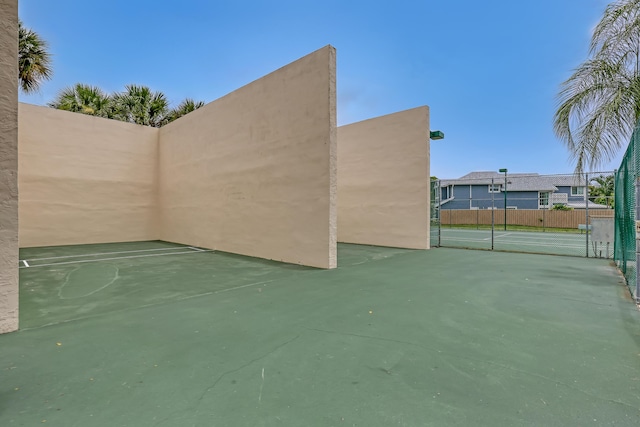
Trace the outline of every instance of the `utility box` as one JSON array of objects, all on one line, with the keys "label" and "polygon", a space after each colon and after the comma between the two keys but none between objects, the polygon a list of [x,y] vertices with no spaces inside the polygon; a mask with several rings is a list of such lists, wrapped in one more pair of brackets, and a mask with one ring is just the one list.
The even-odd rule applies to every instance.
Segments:
[{"label": "utility box", "polygon": [[590,239],[596,256],[603,257],[602,251],[605,250],[604,256],[609,259],[610,248],[613,244],[614,240],[614,218],[597,218],[592,217],[590,221],[591,223]]},{"label": "utility box", "polygon": [[614,239],[614,218],[596,218],[592,217],[590,223],[591,221],[591,240],[595,242],[609,243],[613,243]]}]

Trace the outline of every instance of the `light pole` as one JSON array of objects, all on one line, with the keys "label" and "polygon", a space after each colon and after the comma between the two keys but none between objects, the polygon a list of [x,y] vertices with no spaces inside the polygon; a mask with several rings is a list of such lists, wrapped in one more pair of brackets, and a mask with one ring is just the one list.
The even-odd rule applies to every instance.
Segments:
[{"label": "light pole", "polygon": [[507,172],[508,172],[507,168],[503,168],[499,169],[499,173],[504,173],[504,190],[503,188],[504,196],[504,229],[506,232],[507,228]]},{"label": "light pole", "polygon": [[[441,197],[440,188],[440,181],[438,180],[435,182],[430,182],[430,185],[435,187],[436,193],[432,199],[430,203],[432,207],[430,210],[430,225],[432,220],[431,215],[437,210],[438,234],[438,241],[437,246],[440,247],[441,245],[441,215],[440,211],[441,207],[439,202]],[[430,140],[439,140],[444,139],[444,134],[441,130],[429,131],[429,136]]]}]

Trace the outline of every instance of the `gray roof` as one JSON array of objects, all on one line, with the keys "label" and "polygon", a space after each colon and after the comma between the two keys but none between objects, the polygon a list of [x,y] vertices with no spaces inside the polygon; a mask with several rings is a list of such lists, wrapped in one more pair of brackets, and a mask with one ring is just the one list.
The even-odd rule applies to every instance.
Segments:
[{"label": "gray roof", "polygon": [[[571,175],[540,175],[536,173],[507,173],[507,191],[557,191],[559,186],[584,186],[585,179]],[[492,183],[492,178],[494,184],[500,184],[504,183],[505,174],[491,171],[479,171],[467,174],[458,179],[449,179],[441,180],[441,186],[458,185],[488,185]]]},{"label": "gray roof", "polygon": [[569,175],[550,175],[544,176],[554,182],[554,185],[559,186],[585,186],[585,181],[584,177],[571,174]]},{"label": "gray roof", "polygon": [[[575,202],[570,202],[566,203],[566,205],[575,209],[584,209],[586,208],[585,201],[579,201]],[[589,201],[588,200],[588,205],[589,209],[611,209],[611,207],[604,205],[599,204]]]}]

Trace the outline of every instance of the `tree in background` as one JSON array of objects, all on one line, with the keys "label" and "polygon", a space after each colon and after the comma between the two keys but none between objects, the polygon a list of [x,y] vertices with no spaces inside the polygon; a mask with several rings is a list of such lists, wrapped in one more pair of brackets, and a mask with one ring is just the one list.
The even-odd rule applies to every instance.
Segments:
[{"label": "tree in background", "polygon": [[205,103],[201,101],[197,101],[197,102],[190,98],[188,98],[183,101],[175,108],[171,109],[167,116],[167,123],[171,122],[199,108],[204,107]]},{"label": "tree in background", "polygon": [[[119,120],[148,126],[159,127],[177,119],[205,105],[203,101],[198,101],[188,98],[181,102],[176,108],[170,109],[169,103],[165,94],[157,91],[153,92],[147,86],[127,85],[122,93],[109,94],[95,86],[78,83],[76,85],[63,89],[52,102],[48,103],[50,107],[63,110]],[[19,86],[24,93],[31,93],[37,91],[43,81],[51,79],[52,74],[50,54],[47,49],[48,45],[36,32],[23,26],[19,20],[18,49],[18,64]]]},{"label": "tree in background", "polygon": [[612,208],[614,207],[614,194],[615,196],[614,174],[605,176],[601,175],[590,180],[596,184],[592,185],[589,185],[589,200],[595,203],[608,206]]},{"label": "tree in background", "polygon": [[558,96],[559,106],[554,117],[554,129],[557,136],[564,142],[576,164],[576,173],[582,172],[586,166],[596,168],[605,160],[610,160],[629,140],[640,115],[640,0],[618,0],[609,5],[593,33],[590,46],[590,57],[576,69],[569,79],[562,83]]},{"label": "tree in background", "polygon": [[[561,203],[557,203],[559,204],[554,204],[551,210],[558,211],[570,211],[574,210],[574,208],[566,205],[567,204]],[[542,219],[539,220],[542,221]]]},{"label": "tree in background", "polygon": [[113,118],[113,104],[110,96],[97,87],[79,83],[74,86],[63,89],[58,95],[54,101],[48,104],[50,107],[68,111],[108,118]]},{"label": "tree in background", "polygon": [[18,64],[19,86],[24,93],[31,93],[37,91],[44,80],[48,80],[52,77],[51,60],[49,52],[47,51],[48,45],[36,32],[23,26],[21,21],[19,21],[18,42]]},{"label": "tree in background", "polygon": [[124,91],[111,94],[106,93],[97,87],[78,83],[74,86],[63,89],[52,102],[48,103],[50,107],[63,110],[119,120],[148,126],[159,127],[177,119],[205,105],[203,101],[198,101],[188,98],[183,101],[175,108],[171,109],[165,93],[154,91],[145,86],[133,85],[127,85]]},{"label": "tree in background", "polygon": [[430,179],[430,217],[432,220],[439,218],[439,211],[440,205],[435,202],[439,200],[438,193],[438,178],[435,176],[431,176]]},{"label": "tree in background", "polygon": [[154,92],[145,86],[131,85],[127,85],[124,91],[114,94],[112,98],[115,119],[128,122],[155,127],[160,127],[166,122],[169,111],[169,103],[164,93],[158,91]]}]

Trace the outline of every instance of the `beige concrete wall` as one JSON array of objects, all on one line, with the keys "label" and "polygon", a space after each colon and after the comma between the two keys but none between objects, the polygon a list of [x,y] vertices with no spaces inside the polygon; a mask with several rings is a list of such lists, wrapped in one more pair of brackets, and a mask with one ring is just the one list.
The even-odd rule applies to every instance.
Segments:
[{"label": "beige concrete wall", "polygon": [[0,333],[18,330],[18,165],[17,143],[18,139],[18,96],[17,47],[18,33],[17,0],[0,0]]},{"label": "beige concrete wall", "polygon": [[338,127],[338,238],[340,242],[420,249],[429,249],[429,197],[429,109],[425,106],[344,126]]},{"label": "beige concrete wall", "polygon": [[149,240],[159,239],[157,205],[157,157],[158,129],[43,107],[19,103],[19,131],[20,243],[21,247]]},{"label": "beige concrete wall", "polygon": [[336,174],[335,48],[327,46],[231,93],[162,128],[160,134],[160,203],[163,240],[275,260],[324,268],[336,267]]}]

